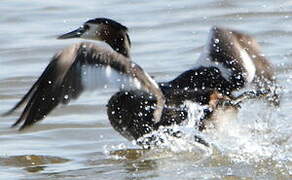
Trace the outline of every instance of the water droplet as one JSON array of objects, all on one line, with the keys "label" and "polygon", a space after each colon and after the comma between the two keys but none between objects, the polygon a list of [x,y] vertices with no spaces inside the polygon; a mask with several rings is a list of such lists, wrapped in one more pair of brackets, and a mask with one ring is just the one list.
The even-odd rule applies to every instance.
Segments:
[{"label": "water droplet", "polygon": [[67,100],[69,97],[68,95],[65,95],[64,98],[65,99]]}]

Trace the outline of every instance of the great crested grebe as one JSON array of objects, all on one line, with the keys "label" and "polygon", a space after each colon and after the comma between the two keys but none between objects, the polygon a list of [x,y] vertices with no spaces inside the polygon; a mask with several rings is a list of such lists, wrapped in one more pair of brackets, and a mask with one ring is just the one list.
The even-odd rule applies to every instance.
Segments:
[{"label": "great crested grebe", "polygon": [[202,105],[207,105],[205,114],[198,126],[201,131],[207,127],[208,122],[218,110],[230,109],[236,111],[241,100],[246,98],[259,96],[248,92],[238,97],[233,96],[232,92],[240,89],[249,84],[254,84],[260,89],[270,92],[269,85],[275,83],[272,67],[264,57],[260,55],[259,46],[254,39],[247,35],[234,31],[217,27],[212,27],[207,46],[193,69],[186,71],[173,80],[168,82],[157,83],[138,65],[131,60],[130,55],[131,42],[127,32],[127,28],[119,23],[110,19],[102,18],[96,18],[86,22],[77,30],[61,35],[58,39],[80,38],[103,41],[111,47],[100,46],[91,42],[83,42],[71,45],[55,55],[42,74],[20,101],[9,111],[3,115],[9,115],[22,105],[26,104],[24,109],[18,120],[12,126],[14,127],[22,123],[20,130],[25,128],[43,119],[59,104],[68,104],[70,100],[78,98],[81,93],[88,89],[97,90],[106,86],[119,87],[119,91],[111,97],[107,105],[107,112],[111,124],[120,134],[130,140],[136,139],[162,126],[167,126],[184,122],[188,116],[188,111],[182,106],[186,100]]}]

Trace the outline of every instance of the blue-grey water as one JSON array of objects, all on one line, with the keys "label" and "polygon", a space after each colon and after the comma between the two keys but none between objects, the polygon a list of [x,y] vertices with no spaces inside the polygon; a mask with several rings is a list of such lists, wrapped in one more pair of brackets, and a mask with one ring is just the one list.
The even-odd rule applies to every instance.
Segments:
[{"label": "blue-grey water", "polygon": [[251,101],[244,104],[237,118],[222,131],[206,135],[214,145],[209,152],[198,150],[186,142],[174,142],[167,148],[148,151],[134,150],[140,148],[119,135],[111,126],[107,118],[105,105],[112,92],[105,90],[92,94],[86,94],[66,107],[62,106],[49,115],[45,120],[22,132],[10,128],[11,124],[16,120],[21,111],[6,117],[0,117],[0,179],[223,179],[227,180],[244,179],[292,179],[292,105],[291,101],[292,81],[292,1],[284,0],[273,1],[269,0],[247,0],[243,1],[229,0],[196,0],[174,1],[165,0],[157,1],[141,0],[137,1],[123,0],[110,0],[104,1],[94,0],[82,1],[52,0],[43,1],[37,0],[0,0],[0,114],[13,106],[27,91],[44,69],[54,54],[60,49],[80,40],[56,40],[56,36],[74,29],[90,18],[105,17],[115,19],[128,27],[132,45],[132,59],[158,80],[168,80],[193,66],[206,42],[209,29],[214,25],[224,26],[245,32],[255,37],[260,44],[265,55],[276,68],[277,78],[283,88],[281,106],[276,109],[268,107],[264,102]]}]

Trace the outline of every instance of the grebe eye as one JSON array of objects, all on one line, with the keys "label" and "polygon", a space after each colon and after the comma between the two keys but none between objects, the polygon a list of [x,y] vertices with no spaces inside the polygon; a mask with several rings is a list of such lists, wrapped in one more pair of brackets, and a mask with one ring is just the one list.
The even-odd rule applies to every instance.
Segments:
[{"label": "grebe eye", "polygon": [[86,30],[89,30],[90,28],[90,26],[86,24],[84,26],[83,24],[83,28]]}]

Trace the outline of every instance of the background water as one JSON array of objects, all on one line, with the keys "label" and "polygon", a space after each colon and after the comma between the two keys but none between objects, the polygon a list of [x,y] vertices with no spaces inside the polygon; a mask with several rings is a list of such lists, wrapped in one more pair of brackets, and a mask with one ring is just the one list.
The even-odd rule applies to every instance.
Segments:
[{"label": "background water", "polygon": [[288,179],[292,177],[292,126],[291,102],[292,80],[292,1],[248,0],[244,1],[228,0],[219,0],[151,1],[147,0],[131,1],[114,0],[100,1],[93,0],[83,1],[49,0],[45,1],[33,0],[0,0],[0,7],[0,113],[9,109],[20,99],[44,69],[55,52],[72,43],[81,40],[55,40],[56,36],[74,29],[90,18],[103,17],[113,18],[129,27],[132,44],[132,59],[158,80],[169,80],[183,71],[192,67],[206,42],[208,31],[212,25],[224,26],[246,32],[254,36],[262,46],[265,55],[276,67],[278,80],[283,87],[282,103],[279,109],[274,109],[261,102],[249,102],[243,105],[238,118],[222,132],[206,135],[214,145],[211,152],[200,151],[185,142],[176,142],[168,146],[170,150],[136,151],[127,149],[139,148],[121,137],[110,125],[106,115],[105,104],[112,93],[104,90],[92,95],[86,95],[74,102],[70,106],[57,108],[47,119],[22,133],[8,127],[19,117],[20,111],[10,116],[0,118],[0,179],[71,179],[75,178],[84,179],[222,179],[230,180],[237,179]]}]

